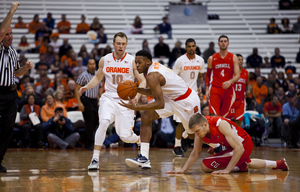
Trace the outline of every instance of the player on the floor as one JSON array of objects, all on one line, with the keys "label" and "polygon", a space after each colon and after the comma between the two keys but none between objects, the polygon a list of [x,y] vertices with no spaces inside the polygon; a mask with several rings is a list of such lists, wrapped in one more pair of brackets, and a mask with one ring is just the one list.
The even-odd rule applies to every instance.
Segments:
[{"label": "player on the floor", "polygon": [[232,53],[228,52],[227,47],[228,49],[229,43],[229,39],[226,35],[221,35],[218,40],[218,44],[221,50],[208,58],[207,65],[207,71],[205,79],[206,93],[206,99],[209,100],[209,110],[211,114],[222,116],[226,116],[229,112],[231,107],[235,100],[235,93],[232,84],[236,82],[240,78],[240,74],[238,60],[237,56]]},{"label": "player on the floor", "polygon": [[[95,134],[95,140],[93,156],[90,164],[88,167],[89,170],[94,170],[99,168],[99,161],[100,151],[104,142],[107,128],[111,123],[115,122],[116,131],[122,141],[129,143],[140,143],[140,138],[132,130],[134,123],[134,111],[126,108],[119,105],[120,99],[117,93],[117,89],[118,83],[127,80],[135,81],[135,76],[140,83],[140,87],[146,87],[146,82],[144,76],[138,73],[134,60],[134,57],[125,52],[128,40],[126,35],[121,32],[114,35],[113,41],[114,51],[115,52],[108,54],[99,61],[99,68],[94,76],[88,84],[80,88],[79,95],[83,94],[86,90],[94,87],[100,83],[103,77],[105,77],[105,93],[103,93],[100,99],[99,116],[99,126]],[[136,103],[140,95],[139,93],[133,101]]]},{"label": "player on the floor", "polygon": [[236,55],[238,58],[240,74],[240,79],[236,82],[233,85],[235,91],[236,97],[236,99],[230,110],[230,111],[226,117],[226,118],[230,119],[234,118],[236,124],[240,127],[244,118],[245,109],[246,107],[245,96],[245,92],[249,82],[250,77],[247,70],[243,68],[243,56],[240,54],[236,54]]},{"label": "player on the floor", "polygon": [[[195,54],[196,50],[196,43],[194,39],[188,38],[185,43],[187,53],[179,57],[175,62],[173,69],[173,71],[181,77],[189,87],[199,94],[202,92],[201,87],[201,86],[203,82],[203,74],[205,71],[205,64],[203,58]],[[183,125],[182,124],[180,118],[175,115],[173,117],[175,121],[179,123],[176,129],[175,145],[173,151],[173,152],[176,156],[180,156],[183,157],[184,155],[183,151],[187,151],[187,146],[183,147],[181,147],[181,142],[182,134],[184,131]]]},{"label": "player on the floor", "polygon": [[268,167],[274,169],[281,169],[287,172],[289,168],[285,159],[274,161],[259,159],[250,159],[253,146],[251,135],[248,135],[246,131],[239,127],[233,122],[225,118],[218,116],[204,116],[200,114],[195,114],[190,118],[189,125],[190,130],[195,133],[194,146],[193,150],[184,166],[181,170],[167,172],[168,174],[183,173],[190,167],[191,167],[200,156],[203,142],[212,143],[218,143],[225,146],[226,150],[219,152],[204,159],[201,164],[201,169],[205,172],[211,172],[214,174],[224,174],[229,173],[232,171],[239,171],[243,172],[248,171],[248,168],[258,169]]},{"label": "player on the floor", "polygon": [[148,104],[136,106],[130,99],[128,103],[121,102],[121,105],[130,109],[137,110],[145,110],[141,115],[140,137],[141,139],[141,149],[140,147],[141,154],[139,154],[137,158],[131,159],[127,158],[125,161],[128,166],[133,167],[151,168],[149,157],[149,144],[152,134],[152,122],[160,117],[165,118],[175,114],[181,119],[183,126],[188,133],[191,133],[188,129],[188,119],[195,113],[200,113],[200,100],[196,92],[189,88],[183,80],[170,69],[165,67],[157,62],[152,62],[152,57],[150,53],[144,50],[137,51],[135,60],[138,72],[147,75],[146,80],[149,88],[138,88],[138,92],[145,95],[150,95],[154,97],[154,101]]}]

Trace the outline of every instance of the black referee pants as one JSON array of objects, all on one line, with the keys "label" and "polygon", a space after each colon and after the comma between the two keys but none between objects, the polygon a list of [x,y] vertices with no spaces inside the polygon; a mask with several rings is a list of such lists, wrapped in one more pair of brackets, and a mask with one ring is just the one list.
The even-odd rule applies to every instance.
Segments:
[{"label": "black referee pants", "polygon": [[84,110],[83,115],[85,123],[85,130],[83,136],[83,142],[85,143],[86,147],[88,147],[94,143],[94,133],[97,128],[99,123],[98,108],[98,104],[97,99],[91,99],[83,96],[82,98],[81,96],[81,102],[82,102],[84,106]]},{"label": "black referee pants", "polygon": [[17,97],[17,93],[15,90],[11,91],[2,91],[1,89],[0,94],[0,165],[2,162],[3,158],[5,154],[11,138],[12,137],[14,128],[16,115],[17,111],[17,103],[16,101]]}]

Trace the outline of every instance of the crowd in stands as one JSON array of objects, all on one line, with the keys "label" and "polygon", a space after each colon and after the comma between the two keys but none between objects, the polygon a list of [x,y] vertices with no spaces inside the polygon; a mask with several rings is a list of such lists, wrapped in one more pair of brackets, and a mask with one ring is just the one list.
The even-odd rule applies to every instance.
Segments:
[{"label": "crowd in stands", "polygon": [[[87,68],[88,59],[94,59],[97,64],[100,58],[113,51],[109,45],[104,48],[98,48],[98,43],[107,43],[107,37],[104,31],[104,27],[96,16],[90,25],[85,22],[86,17],[81,14],[81,23],[77,24],[76,33],[86,33],[91,30],[96,31],[98,40],[91,52],[88,52],[86,46],[82,45],[78,53],[74,52],[73,48],[67,39],[60,39],[60,34],[70,33],[71,25],[65,14],[61,14],[61,20],[55,25],[55,20],[49,12],[42,22],[39,21],[39,15],[34,15],[33,21],[28,25],[22,21],[23,17],[19,16],[14,28],[28,28],[29,33],[35,34],[35,48],[30,48],[26,35],[22,36],[17,49],[20,55],[20,65],[24,65],[27,60],[24,53],[40,53],[40,60],[35,65],[35,70],[39,74],[39,78],[35,80],[28,73],[18,80],[18,106],[21,122],[17,126],[23,131],[23,147],[35,147],[44,148],[47,142],[51,148],[73,148],[80,143],[80,135],[76,132],[85,126],[80,122],[72,122],[68,119],[67,112],[78,111],[77,102],[74,95],[76,78]],[[254,110],[266,117],[269,128],[267,134],[272,137],[282,137],[282,130],[289,130],[294,133],[298,131],[289,122],[299,121],[299,112],[298,101],[300,85],[300,77],[292,77],[296,72],[295,68],[286,65],[285,57],[280,54],[280,49],[276,47],[271,58],[260,56],[257,48],[253,48],[253,52],[246,58],[246,67],[255,69],[250,74],[250,95],[246,98],[248,110]],[[163,147],[173,147],[176,123],[170,118],[153,122],[153,138],[150,146]],[[171,69],[177,58],[186,53],[185,49],[181,47],[182,43],[177,41],[172,50],[164,41],[161,35],[153,50],[150,49],[146,38],[141,45],[142,49],[150,52],[156,58],[169,60],[168,65]],[[300,16],[297,23],[292,26],[287,18],[283,18],[280,27],[275,23],[275,19],[271,19],[268,28],[268,33],[300,33]],[[160,34],[167,34],[168,38],[172,38],[172,28],[167,17],[163,17],[163,22],[153,29]],[[119,136],[113,131],[115,126],[111,125],[111,131],[104,143],[104,147],[114,148],[118,146]],[[143,25],[140,17],[136,16],[132,25],[131,33],[136,34],[143,34]],[[216,52],[214,48],[214,42],[210,42],[207,49],[202,54],[198,46],[196,54],[203,56],[205,61]],[[207,103],[203,87],[203,93],[199,95],[201,100],[202,112],[207,112]],[[134,131],[139,135],[140,118],[138,110],[135,122]],[[285,138],[284,142],[290,142],[291,147],[296,147],[299,138]],[[271,68],[267,78],[261,75],[260,68]],[[151,99],[143,95],[139,102],[144,105]],[[51,79],[46,75],[50,72],[54,74],[55,78]],[[296,58],[296,62],[300,63],[300,50]],[[33,128],[37,134],[31,136]],[[30,116],[33,111],[36,118]],[[40,122],[32,122],[37,118]],[[58,32],[54,32],[55,26]]]}]

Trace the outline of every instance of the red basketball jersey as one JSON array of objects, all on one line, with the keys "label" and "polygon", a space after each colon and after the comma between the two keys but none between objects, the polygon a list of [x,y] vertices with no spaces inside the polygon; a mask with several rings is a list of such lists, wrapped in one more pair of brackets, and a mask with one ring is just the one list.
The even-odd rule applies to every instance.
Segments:
[{"label": "red basketball jersey", "polygon": [[247,133],[246,131],[239,127],[233,122],[225,118],[218,116],[206,116],[206,118],[209,124],[210,128],[210,138],[204,137],[203,140],[207,143],[218,143],[226,147],[227,148],[232,148],[228,142],[227,141],[224,135],[220,132],[218,127],[221,121],[224,120],[228,122],[231,126],[232,130],[233,128],[235,132],[242,143],[247,142],[245,141],[251,140],[251,138]]},{"label": "red basketball jersey", "polygon": [[225,58],[223,60],[220,56],[219,53],[217,53],[213,54],[212,59],[212,72],[211,81],[210,83],[215,86],[222,87],[222,83],[231,79],[232,79],[234,72],[233,62],[233,58],[234,54],[229,52],[228,52]]},{"label": "red basketball jersey", "polygon": [[243,68],[242,69],[242,70],[240,74],[240,78],[237,82],[233,84],[236,95],[236,100],[242,99],[243,100],[245,95],[245,91],[248,78],[248,71]]}]

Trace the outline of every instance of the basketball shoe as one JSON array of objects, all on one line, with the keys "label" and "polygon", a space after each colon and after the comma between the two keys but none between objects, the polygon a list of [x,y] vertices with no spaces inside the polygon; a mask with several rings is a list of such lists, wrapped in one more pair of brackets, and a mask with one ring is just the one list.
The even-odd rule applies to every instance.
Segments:
[{"label": "basketball shoe", "polygon": [[88,170],[95,170],[99,169],[99,161],[97,159],[93,158],[91,161],[90,165],[88,166]]},{"label": "basketball shoe", "polygon": [[283,159],[276,161],[277,165],[277,167],[276,168],[272,168],[272,170],[275,170],[280,169],[284,171],[288,171],[289,169],[288,165],[285,158],[281,158]]},{"label": "basketball shoe", "polygon": [[143,169],[151,169],[150,160],[151,159],[147,159],[144,155],[143,157],[140,153],[136,158],[126,158],[125,160],[125,164],[126,162],[127,166],[132,167],[141,167]]},{"label": "basketball shoe", "polygon": [[184,155],[183,151],[181,147],[174,147],[173,150],[174,155],[178,157],[184,157]]}]

